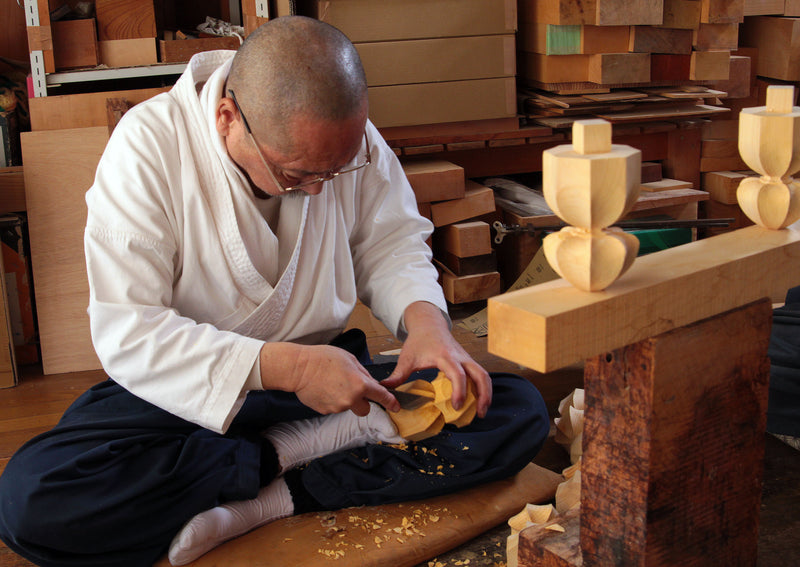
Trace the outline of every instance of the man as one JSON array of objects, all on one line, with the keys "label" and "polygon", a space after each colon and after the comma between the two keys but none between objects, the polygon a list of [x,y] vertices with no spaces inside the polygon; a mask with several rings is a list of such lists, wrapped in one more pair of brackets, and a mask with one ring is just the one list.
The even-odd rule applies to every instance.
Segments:
[{"label": "man", "polygon": [[[425,241],[432,228],[417,212],[413,195],[397,160],[368,120],[366,79],[354,46],[335,28],[312,19],[291,16],[270,21],[251,35],[238,52],[214,52],[197,55],[172,90],[131,109],[114,130],[87,195],[88,213],[85,238],[93,344],[110,379],[90,390],[71,406],[55,429],[27,443],[10,461],[0,481],[0,535],[11,548],[40,565],[150,565],[168,549],[173,564],[185,564],[224,541],[280,517],[304,512],[428,497],[514,474],[532,459],[548,432],[548,419],[540,395],[528,382],[512,376],[489,376],[451,337],[444,301]],[[454,406],[462,405],[469,380],[477,389],[478,417],[469,427],[447,430],[425,443],[438,451],[404,450],[388,413],[400,408],[390,389],[423,369],[442,369],[452,381]],[[364,347],[339,335],[359,297],[405,342],[394,372],[380,384],[361,363],[369,360]],[[445,464],[446,476],[426,474]]]}]

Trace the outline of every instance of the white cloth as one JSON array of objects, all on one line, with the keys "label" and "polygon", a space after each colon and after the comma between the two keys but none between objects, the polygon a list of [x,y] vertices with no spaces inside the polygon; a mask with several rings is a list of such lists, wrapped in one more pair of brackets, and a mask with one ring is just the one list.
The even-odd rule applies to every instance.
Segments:
[{"label": "white cloth", "polygon": [[430,222],[418,215],[413,194],[397,159],[371,123],[367,123],[372,165],[325,183],[322,194],[300,198],[281,198],[276,229],[272,230],[259,209],[247,179],[229,157],[215,126],[216,108],[234,52],[218,51],[196,55],[172,90],[132,108],[117,125],[98,166],[94,184],[87,193],[88,216],[84,240],[90,291],[89,311],[93,344],[108,375],[138,396],[174,414],[218,432],[224,432],[244,399],[248,377],[257,371],[258,354],[264,341],[326,342],[341,331],[359,298],[402,339],[402,313],[410,303],[421,300],[433,303],[446,313],[446,306],[425,240],[433,229]]}]

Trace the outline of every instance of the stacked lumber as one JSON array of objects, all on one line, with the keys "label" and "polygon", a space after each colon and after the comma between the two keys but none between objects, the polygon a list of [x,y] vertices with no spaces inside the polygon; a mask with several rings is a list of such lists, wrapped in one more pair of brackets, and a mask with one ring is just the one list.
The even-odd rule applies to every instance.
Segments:
[{"label": "stacked lumber", "polygon": [[495,202],[493,190],[474,181],[465,179],[463,168],[443,160],[423,160],[404,163],[404,170],[415,193],[420,213],[430,219],[435,227],[431,242],[435,262],[440,270],[442,285],[447,301],[453,304],[458,304],[484,300],[501,292],[501,279],[498,271],[496,255],[492,247],[490,225],[482,217],[495,213]]},{"label": "stacked lumber", "polygon": [[310,0],[300,12],[336,26],[355,44],[365,68],[369,87],[370,118],[379,128],[516,118],[516,61],[515,54],[516,4],[508,0],[431,0],[411,5],[403,0],[385,0],[377,2]]},{"label": "stacked lumber", "polygon": [[109,67],[122,67],[158,63],[156,44],[157,32],[154,1],[150,0],[96,0],[95,4],[100,62]]}]

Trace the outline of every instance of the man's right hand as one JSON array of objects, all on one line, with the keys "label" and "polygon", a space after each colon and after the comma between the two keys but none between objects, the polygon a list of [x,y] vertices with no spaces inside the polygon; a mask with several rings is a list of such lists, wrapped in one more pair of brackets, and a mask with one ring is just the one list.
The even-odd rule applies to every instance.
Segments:
[{"label": "man's right hand", "polygon": [[399,411],[399,404],[392,394],[369,374],[353,355],[340,348],[327,345],[300,345],[292,343],[266,343],[261,349],[260,364],[262,387],[266,390],[294,391],[302,403],[321,414],[337,413],[348,410],[362,417],[369,413],[369,401],[374,401],[390,411]]}]

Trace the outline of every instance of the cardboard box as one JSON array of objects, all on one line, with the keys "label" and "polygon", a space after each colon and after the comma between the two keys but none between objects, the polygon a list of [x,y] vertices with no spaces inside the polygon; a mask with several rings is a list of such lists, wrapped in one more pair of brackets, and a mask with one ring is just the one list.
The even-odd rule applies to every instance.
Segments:
[{"label": "cardboard box", "polygon": [[348,36],[352,42],[390,41],[396,40],[506,34],[514,33],[517,28],[517,0],[379,0],[307,0],[300,13],[314,17],[335,26]]},{"label": "cardboard box", "polygon": [[516,72],[515,35],[482,36],[360,43],[355,44],[365,69],[369,86],[375,86],[467,80],[514,76]]},{"label": "cardboard box", "polygon": [[378,128],[502,118],[512,117],[516,116],[516,82],[514,77],[501,78],[373,87],[369,87],[370,118]]}]

